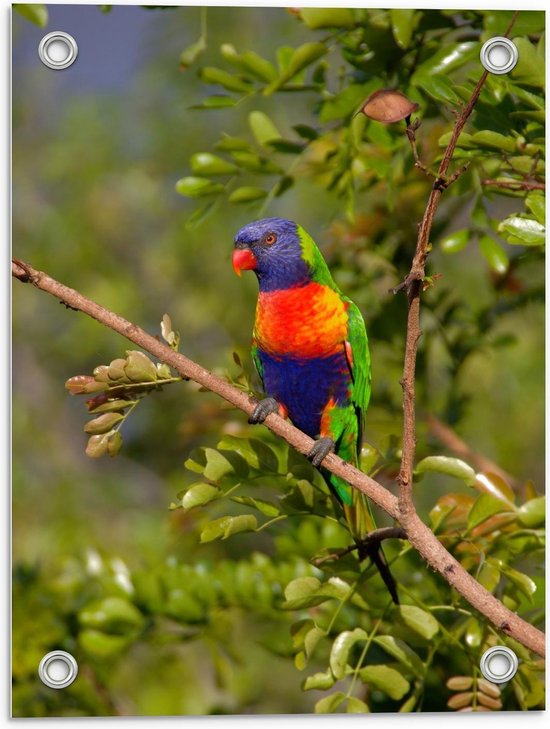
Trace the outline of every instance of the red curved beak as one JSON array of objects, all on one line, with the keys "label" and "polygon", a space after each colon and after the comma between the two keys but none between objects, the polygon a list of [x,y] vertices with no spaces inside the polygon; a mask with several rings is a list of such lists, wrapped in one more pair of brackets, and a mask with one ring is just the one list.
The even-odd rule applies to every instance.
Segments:
[{"label": "red curved beak", "polygon": [[243,270],[252,270],[256,268],[257,264],[257,260],[253,252],[248,248],[235,248],[232,257],[232,263],[235,273],[240,277]]}]

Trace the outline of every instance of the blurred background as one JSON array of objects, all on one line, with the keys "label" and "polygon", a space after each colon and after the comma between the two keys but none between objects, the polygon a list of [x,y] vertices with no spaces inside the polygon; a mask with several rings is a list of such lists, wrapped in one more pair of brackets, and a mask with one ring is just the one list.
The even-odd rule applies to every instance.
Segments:
[{"label": "blurred background", "polygon": [[[13,283],[13,430],[14,714],[19,715],[262,713],[310,712],[318,696],[300,691],[300,675],[283,659],[290,640],[287,625],[225,605],[234,641],[231,660],[216,648],[214,635],[195,641],[192,616],[119,652],[92,634],[91,647],[66,628],[86,603],[100,594],[95,582],[109,580],[122,595],[129,574],[244,558],[273,548],[266,532],[201,546],[195,524],[204,516],[168,510],[178,493],[197,478],[183,464],[197,446],[215,446],[222,434],[251,434],[243,416],[191,383],[175,384],[145,401],[123,427],[124,447],[117,459],[87,459],[84,403],[63,389],[66,379],[108,363],[131,348],[121,337],[33,288]],[[258,209],[223,204],[200,226],[187,224],[197,203],[176,193],[176,181],[189,173],[189,156],[212,146],[223,134],[239,136],[251,107],[243,103],[227,111],[197,109],[206,91],[194,68],[180,69],[178,56],[200,35],[200,8],[152,9],[116,5],[106,15],[99,7],[50,5],[46,29],[13,14],[13,254],[156,335],[165,312],[181,335],[181,351],[207,368],[236,376],[235,351],[251,373],[249,348],[257,285],[252,275],[235,278],[230,263],[233,235]],[[428,292],[419,364],[419,457],[445,450],[423,417],[429,413],[450,425],[465,443],[511,475],[520,490],[529,480],[542,492],[544,472],[544,319],[542,258],[528,256],[506,281],[493,272],[476,245],[451,256],[437,247],[430,258],[431,273],[441,274],[441,287]],[[364,197],[360,213],[351,225],[342,202],[331,191],[300,178],[290,193],[272,200],[266,213],[296,220],[317,240],[344,291],[355,299],[364,313],[371,342],[374,384],[366,436],[376,449],[388,453],[400,439],[400,386],[405,310],[404,299],[388,293],[407,271],[430,182],[418,175],[409,183],[402,168],[391,195],[376,189]],[[220,44],[229,42],[272,59],[281,43],[294,47],[311,39],[311,32],[284,8],[210,8],[207,21],[208,43],[200,65],[220,65]],[[81,681],[60,698],[35,679],[37,662],[48,649],[63,646],[84,660]],[[491,345],[473,349],[457,368],[439,339],[443,311],[458,306],[448,326],[466,327],[484,313]],[[316,101],[303,94],[262,98],[260,107],[284,131],[297,124],[315,125]],[[71,32],[80,47],[77,63],[61,73],[48,69],[39,60],[36,47],[46,30]],[[440,238],[468,225],[472,215],[467,187],[443,205],[434,234]],[[423,517],[450,484],[427,474],[417,492]],[[428,155],[449,125],[448,116],[433,117],[425,133]],[[519,208],[517,198],[501,198],[488,202],[491,215],[499,219]],[[508,293],[529,288],[522,306],[507,306]],[[513,259],[517,251],[502,243]]]}]

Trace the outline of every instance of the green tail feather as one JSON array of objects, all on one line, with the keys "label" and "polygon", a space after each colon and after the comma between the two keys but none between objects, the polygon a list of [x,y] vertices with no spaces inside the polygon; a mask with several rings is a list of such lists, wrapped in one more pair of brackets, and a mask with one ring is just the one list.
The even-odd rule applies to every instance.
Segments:
[{"label": "green tail feather", "polygon": [[[380,543],[368,546],[362,543],[369,533],[377,529],[370,501],[366,495],[353,488],[342,479],[327,472],[323,472],[327,483],[342,505],[345,517],[351,533],[358,547],[359,560],[362,561],[368,557],[377,568],[395,604],[399,604],[396,584],[389,567]],[[357,457],[355,453],[348,461],[357,466]],[[339,455],[347,460],[340,450]]]}]

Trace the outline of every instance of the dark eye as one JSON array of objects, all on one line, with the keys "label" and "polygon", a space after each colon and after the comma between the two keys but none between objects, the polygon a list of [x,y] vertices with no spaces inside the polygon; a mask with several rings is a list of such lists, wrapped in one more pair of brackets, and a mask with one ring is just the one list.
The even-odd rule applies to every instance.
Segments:
[{"label": "dark eye", "polygon": [[277,238],[277,237],[275,233],[268,233],[264,238],[264,243],[267,245],[272,245],[276,242]]}]

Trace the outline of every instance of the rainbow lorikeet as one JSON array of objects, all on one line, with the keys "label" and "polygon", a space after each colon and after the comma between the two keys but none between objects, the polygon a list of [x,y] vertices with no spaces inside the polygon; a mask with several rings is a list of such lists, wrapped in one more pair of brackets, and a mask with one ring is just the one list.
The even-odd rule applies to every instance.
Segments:
[{"label": "rainbow lorikeet", "polygon": [[[367,336],[364,321],[358,307],[337,288],[318,246],[302,227],[294,222],[279,218],[267,218],[247,224],[236,234],[232,265],[239,276],[242,270],[254,270],[260,284],[252,346],[252,356],[267,397],[259,403],[249,419],[250,423],[262,423],[269,413],[276,412],[290,419],[295,426],[317,440],[308,457],[317,468],[329,452],[334,451],[345,460],[357,466],[365,417],[371,393],[371,368]],[[395,584],[379,545],[367,550],[361,542],[375,526],[368,501],[364,495],[333,474],[323,472],[325,479],[342,506],[361,560],[369,556],[379,569],[394,601],[398,602]]]}]

